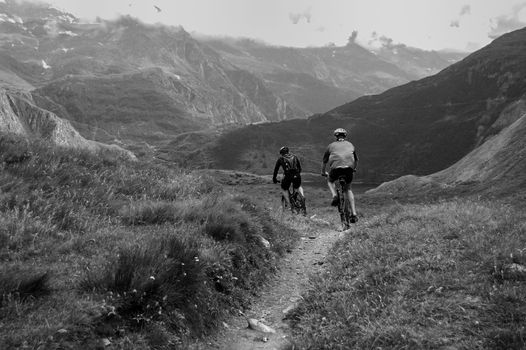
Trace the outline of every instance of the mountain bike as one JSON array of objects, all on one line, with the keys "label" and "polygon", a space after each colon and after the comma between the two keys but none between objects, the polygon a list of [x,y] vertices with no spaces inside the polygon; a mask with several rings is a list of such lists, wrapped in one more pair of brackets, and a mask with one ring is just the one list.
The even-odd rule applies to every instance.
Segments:
[{"label": "mountain bike", "polygon": [[[340,175],[336,183],[336,189],[338,200],[338,212],[339,212],[343,230],[348,230],[351,226],[350,224],[356,222],[356,217],[352,215],[351,209],[351,205],[348,191],[348,187],[351,185],[347,183],[344,175]],[[322,176],[327,177],[327,174],[323,174]]]},{"label": "mountain bike", "polygon": [[[306,217],[306,208],[305,199],[303,195],[296,189],[291,185],[288,190],[288,194],[291,207],[291,212],[294,214],[301,214]],[[282,209],[284,213],[288,205],[286,199],[282,193],[281,199]],[[277,182],[280,183],[280,181]]]}]

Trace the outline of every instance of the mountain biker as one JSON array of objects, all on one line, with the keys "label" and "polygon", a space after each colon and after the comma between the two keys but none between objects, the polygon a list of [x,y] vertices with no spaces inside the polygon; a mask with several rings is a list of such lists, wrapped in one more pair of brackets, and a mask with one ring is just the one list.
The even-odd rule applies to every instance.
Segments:
[{"label": "mountain biker", "polygon": [[[322,176],[328,176],[328,186],[333,197],[331,204],[333,206],[338,206],[339,200],[337,196],[335,181],[338,180],[339,176],[344,175],[347,183],[348,184],[347,189],[352,211],[351,222],[357,222],[357,216],[354,197],[351,188],[351,183],[353,179],[353,174],[356,170],[358,159],[354,145],[350,142],[346,140],[347,132],[344,128],[339,128],[334,131],[334,135],[337,141],[330,143],[323,157],[323,163],[321,172]],[[330,172],[328,174],[326,171],[327,162],[329,165]]]},{"label": "mountain biker", "polygon": [[284,168],[283,169],[284,175],[281,181],[281,185],[282,193],[289,207],[291,207],[288,190],[292,183],[293,188],[298,190],[303,197],[304,195],[303,189],[301,185],[301,164],[298,157],[289,151],[288,146],[284,146],[279,149],[280,156],[277,160],[275,166],[273,174],[273,182],[275,185],[278,181],[277,176],[280,167]]}]

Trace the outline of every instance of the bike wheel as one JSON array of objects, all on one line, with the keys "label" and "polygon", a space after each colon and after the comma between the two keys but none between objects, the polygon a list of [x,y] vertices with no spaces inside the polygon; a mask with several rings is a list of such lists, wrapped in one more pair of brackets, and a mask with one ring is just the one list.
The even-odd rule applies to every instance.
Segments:
[{"label": "bike wheel", "polygon": [[350,206],[350,200],[348,195],[347,190],[346,182],[344,178],[340,178],[338,182],[339,186],[338,187],[339,205],[338,207],[342,224],[343,230],[347,230],[351,227],[350,222],[351,213]]},{"label": "bike wheel", "polygon": [[351,224],[351,215],[350,200],[348,195],[349,194],[345,192],[344,197],[344,205],[343,209],[345,221],[345,224],[347,229],[350,228]]},{"label": "bike wheel", "polygon": [[305,199],[303,195],[300,194],[302,193],[296,192],[295,200],[294,204],[298,214],[300,214],[300,213],[305,216],[306,216],[306,210]]},{"label": "bike wheel", "polygon": [[345,230],[348,228],[346,224],[345,216],[344,211],[344,199],[343,194],[340,187],[338,185],[337,189],[338,205],[338,211],[339,213],[342,226],[342,229]]}]

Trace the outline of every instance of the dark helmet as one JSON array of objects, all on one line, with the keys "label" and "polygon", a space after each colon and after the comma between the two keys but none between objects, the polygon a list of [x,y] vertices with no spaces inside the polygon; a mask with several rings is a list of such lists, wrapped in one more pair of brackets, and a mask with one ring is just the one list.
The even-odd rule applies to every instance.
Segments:
[{"label": "dark helmet", "polygon": [[280,148],[279,153],[282,155],[289,153],[289,148],[286,146],[284,146]]},{"label": "dark helmet", "polygon": [[334,130],[334,136],[338,138],[341,137],[345,138],[347,135],[347,131],[345,129],[341,128],[336,128],[338,129]]}]

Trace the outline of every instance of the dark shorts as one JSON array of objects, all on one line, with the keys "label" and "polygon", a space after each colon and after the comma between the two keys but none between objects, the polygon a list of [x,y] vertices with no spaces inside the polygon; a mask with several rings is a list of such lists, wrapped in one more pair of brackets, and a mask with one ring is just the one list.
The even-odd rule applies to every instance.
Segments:
[{"label": "dark shorts", "polygon": [[337,181],[340,176],[344,176],[347,183],[347,184],[351,184],[351,183],[353,179],[354,170],[350,167],[347,167],[343,168],[339,168],[331,169],[329,173],[329,182],[333,182]]},{"label": "dark shorts", "polygon": [[291,184],[292,184],[294,189],[300,188],[301,184],[301,177],[298,173],[297,175],[285,175],[281,181],[281,188],[284,190],[288,190]]}]

